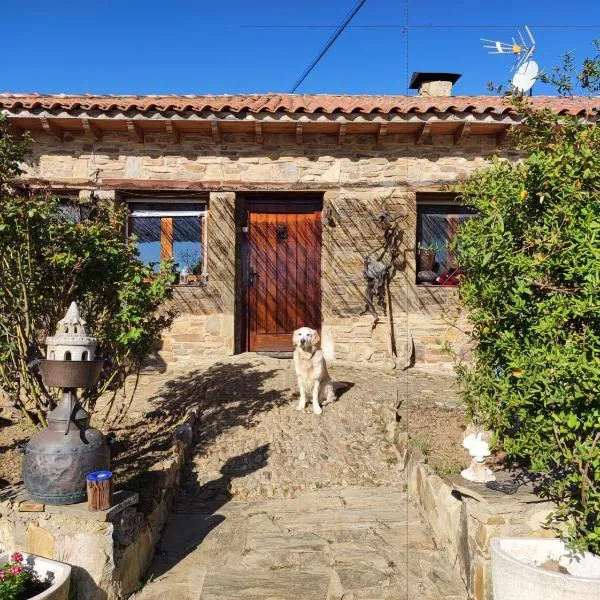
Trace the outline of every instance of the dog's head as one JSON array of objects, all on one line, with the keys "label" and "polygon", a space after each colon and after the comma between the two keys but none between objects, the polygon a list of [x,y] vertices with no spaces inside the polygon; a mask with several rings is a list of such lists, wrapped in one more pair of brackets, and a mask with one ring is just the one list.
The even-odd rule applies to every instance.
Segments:
[{"label": "dog's head", "polygon": [[299,347],[305,350],[309,351],[317,348],[320,340],[319,332],[307,327],[303,327],[293,332],[293,342],[294,346]]}]

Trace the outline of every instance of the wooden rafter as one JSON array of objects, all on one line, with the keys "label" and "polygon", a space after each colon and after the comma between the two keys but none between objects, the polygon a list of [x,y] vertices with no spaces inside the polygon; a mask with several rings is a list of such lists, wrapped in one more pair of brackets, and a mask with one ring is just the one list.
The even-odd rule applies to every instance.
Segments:
[{"label": "wooden rafter", "polygon": [[382,144],[383,144],[384,139],[388,132],[388,125],[385,123],[381,123],[378,130],[377,135],[377,144],[381,145]]},{"label": "wooden rafter", "polygon": [[215,143],[220,143],[221,141],[221,133],[219,127],[218,121],[214,120],[210,120],[211,132],[213,139]]},{"label": "wooden rafter", "polygon": [[496,145],[499,145],[503,143],[503,142],[506,138],[511,128],[512,127],[508,126],[497,133],[496,134]]},{"label": "wooden rafter", "polygon": [[54,136],[62,142],[64,139],[64,130],[59,127],[53,120],[45,117],[41,117],[42,126],[45,132],[49,134]]},{"label": "wooden rafter", "polygon": [[179,144],[181,140],[181,133],[174,122],[170,119],[166,119],[165,124],[166,130],[172,140],[174,144]]},{"label": "wooden rafter", "polygon": [[419,131],[415,137],[415,144],[419,145],[424,143],[425,139],[431,134],[431,123],[427,122],[421,126]]},{"label": "wooden rafter", "polygon": [[90,119],[86,118],[82,118],[81,121],[84,132],[88,135],[92,136],[96,142],[102,140],[102,132]]},{"label": "wooden rafter", "polygon": [[263,142],[263,134],[262,123],[258,122],[254,122],[254,129],[256,141],[257,144],[262,144]]},{"label": "wooden rafter", "polygon": [[298,144],[302,144],[303,142],[303,123],[299,122],[296,125],[296,143]]},{"label": "wooden rafter", "polygon": [[128,119],[126,122],[128,131],[131,137],[136,141],[140,143],[144,143],[144,132],[140,126],[131,119]]},{"label": "wooden rafter", "polygon": [[339,125],[338,134],[338,144],[341,145],[343,144],[346,136],[347,130],[347,126],[344,122]]},{"label": "wooden rafter", "polygon": [[454,141],[455,146],[460,143],[463,137],[468,137],[470,134],[471,124],[468,120],[463,123],[459,124],[458,129],[453,133]]},{"label": "wooden rafter", "polygon": [[16,123],[12,120],[13,119],[9,120],[9,126],[11,133],[15,136],[20,136],[24,134],[26,130],[19,126],[15,124]]}]

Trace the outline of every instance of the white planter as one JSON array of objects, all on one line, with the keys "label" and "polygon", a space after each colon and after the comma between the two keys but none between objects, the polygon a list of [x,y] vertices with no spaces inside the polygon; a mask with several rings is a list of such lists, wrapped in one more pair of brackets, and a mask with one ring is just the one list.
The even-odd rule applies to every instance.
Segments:
[{"label": "white planter", "polygon": [[[71,566],[67,564],[22,552],[24,565],[30,566],[40,579],[44,580],[49,572],[55,577],[52,586],[39,594],[33,596],[28,600],[68,600]],[[0,555],[0,562],[7,562],[10,554]]]},{"label": "white planter", "polygon": [[[518,538],[492,538],[491,543],[491,559],[494,600],[514,600],[520,598],[531,600],[600,600],[600,556],[587,553],[573,556],[559,539]],[[569,574],[552,571],[539,567],[549,560],[557,561],[559,565],[566,568]]]}]

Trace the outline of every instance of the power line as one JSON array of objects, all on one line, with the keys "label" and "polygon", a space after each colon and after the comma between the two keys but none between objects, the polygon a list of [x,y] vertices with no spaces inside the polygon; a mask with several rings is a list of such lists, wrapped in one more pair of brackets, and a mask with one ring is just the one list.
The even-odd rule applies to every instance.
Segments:
[{"label": "power line", "polygon": [[353,18],[367,1],[365,0],[359,0],[359,1],[342,23],[338,27],[324,47],[313,61],[312,61],[299,78],[289,93],[294,93],[296,90],[306,78],[337,39],[348,25]]},{"label": "power line", "polygon": [[[445,24],[417,24],[413,25],[393,24],[375,24],[349,25],[348,29],[401,29],[405,30],[416,29],[480,29],[484,28],[505,29],[517,29],[522,27],[522,25],[500,25],[493,23],[488,24],[459,25]],[[266,25],[239,25],[238,27],[242,29],[333,29],[336,25],[298,24],[268,24]],[[528,24],[531,28],[552,30],[569,29],[600,29],[600,24],[556,24],[552,25]]]}]

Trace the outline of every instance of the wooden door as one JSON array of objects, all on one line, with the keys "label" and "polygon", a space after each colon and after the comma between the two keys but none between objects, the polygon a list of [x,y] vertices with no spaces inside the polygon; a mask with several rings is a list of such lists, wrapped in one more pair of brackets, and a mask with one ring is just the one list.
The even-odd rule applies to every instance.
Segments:
[{"label": "wooden door", "polygon": [[321,325],[321,290],[320,273],[321,251],[321,212],[311,204],[263,205],[254,203],[248,211],[247,263],[246,276],[248,347],[249,351],[289,351],[293,349],[291,339],[293,330],[305,326],[320,330]]}]

